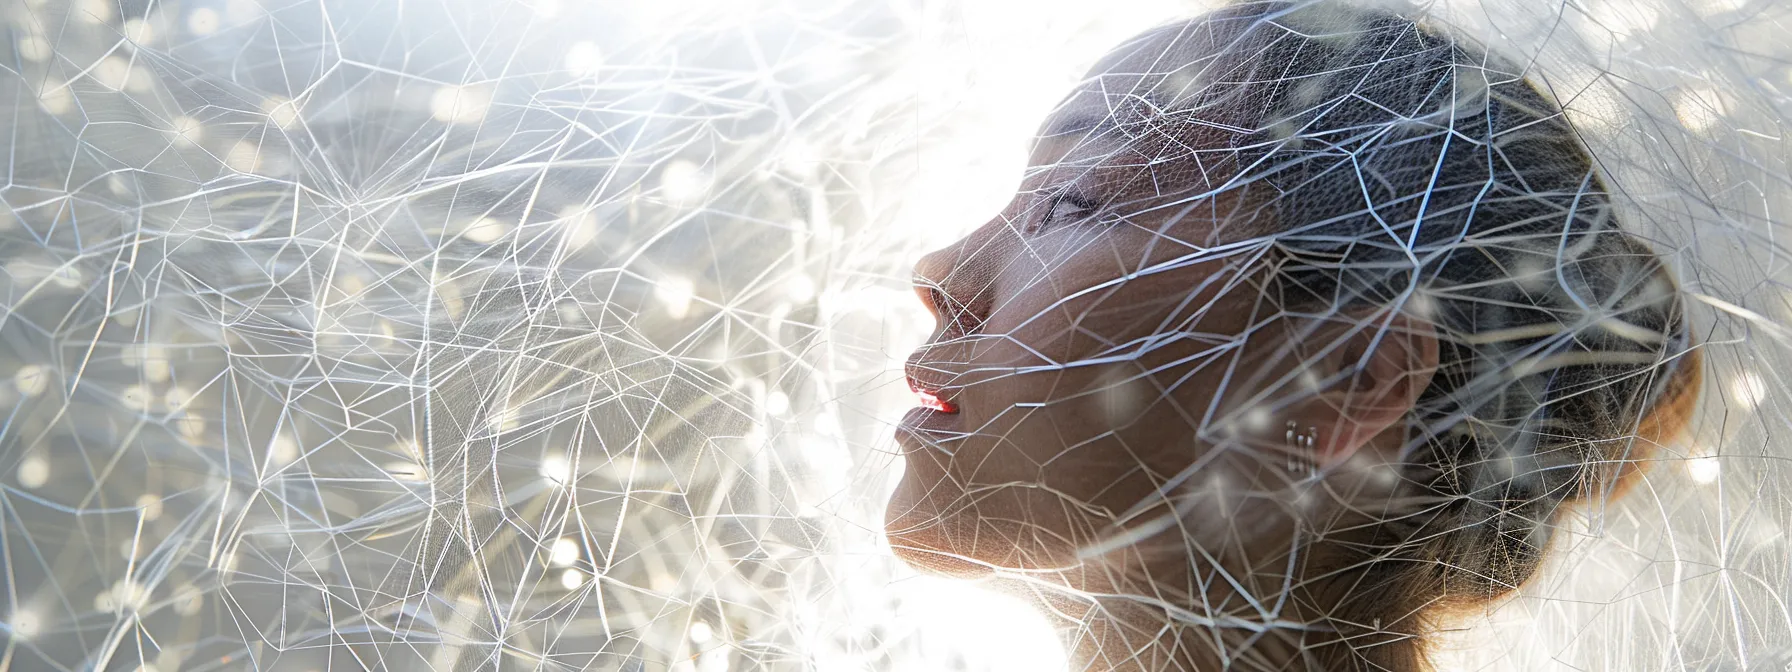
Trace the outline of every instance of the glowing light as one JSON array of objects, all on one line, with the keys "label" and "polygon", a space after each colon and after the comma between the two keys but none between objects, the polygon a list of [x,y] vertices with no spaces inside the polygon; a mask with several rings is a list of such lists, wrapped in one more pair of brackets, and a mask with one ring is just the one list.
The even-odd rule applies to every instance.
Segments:
[{"label": "glowing light", "polygon": [[185,408],[192,402],[194,395],[191,391],[179,386],[173,386],[165,394],[163,400],[168,409],[175,411],[181,410]]},{"label": "glowing light", "polygon": [[157,37],[154,25],[141,18],[133,18],[124,23],[122,32],[126,40],[139,45],[145,45],[150,43]]},{"label": "glowing light", "polygon": [[149,409],[151,402],[151,394],[143,385],[130,385],[121,392],[121,402],[128,408],[141,411]]},{"label": "glowing light", "polygon": [[265,12],[256,0],[226,0],[225,17],[234,25],[240,25],[248,23],[262,16]]},{"label": "glowing light", "polygon": [[129,578],[119,580],[109,589],[96,596],[95,605],[97,610],[105,612],[137,612],[149,601],[150,591],[142,584]]},{"label": "glowing light", "polygon": [[155,521],[162,515],[164,508],[162,498],[152,493],[145,493],[136,500],[136,506],[140,509],[142,518],[146,521]]},{"label": "glowing light", "polygon": [[587,41],[581,41],[573,44],[566,53],[563,63],[565,69],[576,76],[583,77],[589,77],[598,74],[604,65],[602,53],[594,42]]},{"label": "glowing light", "polygon": [[41,62],[47,59],[52,53],[52,45],[45,36],[31,32],[18,41],[17,48],[21,57],[28,61]]},{"label": "glowing light", "polygon": [[299,454],[299,445],[295,438],[285,433],[276,433],[270,443],[269,454],[270,466],[277,467],[283,466],[296,460]]},{"label": "glowing light", "polygon": [[538,467],[539,475],[554,485],[565,485],[574,482],[573,466],[564,456],[556,455],[550,455],[543,458]]},{"label": "glowing light", "polygon": [[1728,12],[1738,11],[1742,9],[1748,4],[1749,0],[1703,0],[1697,3],[1706,14],[1714,14]]},{"label": "glowing light", "polygon": [[567,300],[558,303],[556,311],[562,324],[566,326],[582,325],[588,323],[580,306],[576,301]]},{"label": "glowing light", "polygon": [[31,638],[40,632],[42,624],[40,619],[35,613],[28,610],[19,610],[12,613],[7,620],[7,627],[13,635],[21,640]]},{"label": "glowing light", "polygon": [[123,57],[114,55],[102,59],[90,72],[95,81],[108,88],[115,90],[123,90],[130,85],[133,74],[133,69],[128,61]]},{"label": "glowing light", "polygon": [[182,616],[191,616],[197,614],[203,606],[203,595],[197,591],[190,589],[174,599],[172,608],[175,613]]},{"label": "glowing light", "polygon": [[1595,4],[1591,5],[1589,15],[1594,25],[1588,31],[1592,37],[1600,37],[1598,30],[1610,31],[1607,35],[1622,38],[1648,32],[1653,29],[1659,20],[1659,10],[1646,4],[1633,2],[1622,2],[1615,0],[1603,0]]},{"label": "glowing light", "polygon": [[1320,386],[1321,380],[1314,369],[1309,368],[1301,371],[1299,378],[1300,383],[1303,390],[1310,393],[1316,393],[1320,391]]},{"label": "glowing light", "polygon": [[828,412],[823,412],[815,415],[813,422],[813,430],[816,435],[823,437],[841,437],[842,430],[840,422],[836,414]]},{"label": "glowing light", "polygon": [[199,443],[205,437],[206,421],[203,417],[190,413],[184,413],[174,420],[177,431],[189,442]]},{"label": "glowing light", "polygon": [[113,19],[112,0],[80,0],[72,13],[73,17],[83,22],[91,24],[103,24]]},{"label": "glowing light", "polygon": [[268,117],[270,122],[280,129],[290,129],[300,120],[300,113],[296,102],[282,96],[272,96],[262,99],[260,108]]},{"label": "glowing light", "polygon": [[575,564],[582,557],[578,541],[572,537],[560,537],[552,543],[549,555],[549,561],[552,566],[565,567]]},{"label": "glowing light", "polygon": [[1067,663],[1063,647],[1046,619],[1033,608],[1017,599],[947,579],[924,576],[903,581],[900,586],[902,600],[900,610],[903,620],[916,624],[916,635],[932,653],[931,658],[960,660],[957,669],[999,670],[1012,672],[1065,669]]},{"label": "glowing light", "polygon": [[570,206],[561,210],[558,214],[566,239],[567,246],[573,249],[583,248],[595,240],[598,234],[598,223],[596,217],[590,212],[579,206]]},{"label": "glowing light", "polygon": [[1608,134],[1619,130],[1627,117],[1623,102],[1609,86],[1590,86],[1578,93],[1574,98],[1567,102],[1564,112],[1575,126],[1594,132]]},{"label": "glowing light", "polygon": [[214,9],[201,7],[188,14],[187,23],[188,30],[196,36],[210,35],[218,30],[222,23],[220,15]]},{"label": "glowing light", "polygon": [[168,359],[160,356],[158,349],[155,355],[145,357],[140,365],[146,380],[157,383],[164,382],[170,379],[172,375],[172,366]]},{"label": "glowing light", "polygon": [[492,103],[491,93],[486,87],[478,85],[452,85],[439,88],[431,95],[430,110],[433,118],[440,122],[456,124],[474,124],[484,120]]},{"label": "glowing light", "polygon": [[1685,90],[1675,99],[1674,110],[1681,123],[1692,131],[1705,131],[1714,127],[1728,112],[1721,94],[1711,87],[1700,86]]},{"label": "glowing light", "polygon": [[787,394],[780,390],[774,389],[766,394],[763,406],[765,413],[776,416],[786,414],[790,409],[790,400]]},{"label": "glowing light", "polygon": [[17,470],[17,478],[20,485],[27,489],[34,489],[39,488],[47,484],[50,474],[50,465],[42,456],[32,455],[23,460]]},{"label": "glowing light", "polygon": [[1768,388],[1764,380],[1757,374],[1751,371],[1744,371],[1731,380],[1730,389],[1731,395],[1735,402],[1746,411],[1751,411],[1758,407],[1766,398],[1768,393]]},{"label": "glowing light", "polygon": [[792,301],[800,303],[809,301],[815,297],[816,293],[815,280],[806,273],[798,273],[792,275],[786,282],[784,290],[786,294]]},{"label": "glowing light", "polygon": [[225,165],[234,170],[244,173],[256,173],[261,166],[261,154],[259,146],[255,142],[248,140],[243,140],[234,144],[225,157]]},{"label": "glowing light", "polygon": [[66,84],[59,80],[46,78],[38,95],[38,102],[46,111],[52,114],[61,114],[69,111],[73,104],[73,96]]},{"label": "glowing light", "polygon": [[467,239],[475,243],[488,244],[498,240],[509,233],[510,227],[506,222],[495,218],[487,217],[481,217],[468,225],[462,235]]},{"label": "glowing light", "polygon": [[1256,433],[1269,429],[1274,420],[1272,412],[1268,408],[1258,407],[1253,407],[1245,413],[1242,419],[1245,430]]},{"label": "glowing light", "polygon": [[694,287],[691,281],[682,277],[669,277],[658,282],[654,289],[654,295],[659,300],[669,316],[675,319],[681,319],[688,315],[694,296]]},{"label": "glowing light", "polygon": [[47,390],[51,377],[50,372],[45,366],[29,364],[16,369],[11,381],[19,393],[27,397],[33,397],[41,394]]},{"label": "glowing light", "polygon": [[173,136],[173,141],[176,146],[185,147],[196,145],[204,138],[204,126],[197,120],[186,115],[175,119],[171,124],[171,132]]},{"label": "glowing light", "polygon": [[791,140],[784,146],[780,154],[779,167],[783,170],[798,176],[811,176],[816,172],[821,160],[812,144],[799,137]]},{"label": "glowing light", "polygon": [[711,178],[707,171],[694,162],[680,159],[669,162],[660,172],[660,187],[663,194],[668,198],[675,201],[686,201],[700,197],[706,193],[711,185]]},{"label": "glowing light", "polygon": [[[531,431],[504,436],[502,465],[519,470],[525,487],[506,481],[489,504],[505,507],[496,525],[539,530],[563,520],[551,502],[567,500],[577,470],[591,487],[575,513],[607,527],[592,548],[627,548],[611,574],[593,575],[579,531],[566,538],[538,537],[541,590],[587,591],[577,610],[501,609],[446,593],[432,634],[409,629],[387,638],[426,659],[436,648],[453,649],[464,667],[479,647],[498,642],[519,660],[573,660],[601,644],[584,637],[535,639],[530,632],[560,632],[560,617],[584,620],[604,610],[627,632],[653,633],[693,671],[765,664],[765,656],[819,661],[824,670],[1063,669],[1062,654],[1044,618],[1015,601],[991,602],[965,583],[933,579],[886,581],[898,562],[864,555],[878,535],[881,487],[894,462],[870,436],[896,402],[909,406],[902,390],[864,380],[888,380],[895,363],[925,336],[927,319],[912,294],[895,288],[920,245],[939,246],[997,213],[1000,199],[1012,197],[1031,124],[1060,97],[1092,55],[1139,29],[1220,1],[1136,0],[1078,14],[1067,0],[926,4],[900,21],[809,30],[806,21],[830,19],[839,12],[804,13],[804,28],[779,41],[750,67],[711,67],[710,40],[731,56],[747,51],[725,43],[738,31],[758,41],[765,15],[742,19],[749,32],[713,22],[718,14],[748,15],[760,0],[656,0],[605,4],[600,14],[618,13],[626,32],[584,31],[576,44],[539,37],[579,32],[579,26],[541,25],[586,9],[567,0],[501,0],[495,25],[456,26],[458,18],[491,16],[480,6],[439,26],[366,22],[367,14],[285,9],[262,30],[225,30],[263,14],[253,0],[199,0],[158,9],[159,19],[125,21],[122,33],[77,25],[84,19],[71,15],[52,37],[13,26],[25,72],[42,71],[47,60],[66,77],[107,54],[124,54],[127,63],[156,63],[154,68],[118,70],[116,60],[70,88],[52,81],[37,103],[61,118],[34,111],[29,100],[15,130],[50,129],[57,133],[21,145],[21,151],[75,152],[76,159],[20,155],[20,167],[66,167],[24,177],[0,214],[15,206],[24,222],[0,215],[0,227],[16,227],[9,243],[53,245],[46,253],[82,264],[37,263],[18,287],[67,288],[43,302],[53,311],[76,301],[73,318],[96,320],[110,310],[116,313],[103,340],[75,322],[60,327],[23,313],[9,322],[14,330],[45,330],[54,383],[28,400],[16,434],[45,438],[42,455],[17,455],[41,468],[38,485],[63,508],[14,531],[27,549],[34,529],[46,529],[54,542],[66,541],[54,525],[66,519],[89,531],[75,539],[96,561],[62,568],[13,606],[34,605],[49,622],[39,626],[33,613],[15,612],[1,631],[23,640],[41,628],[58,638],[99,642],[132,626],[90,614],[61,618],[67,603],[77,612],[121,576],[138,576],[173,613],[193,617],[215,594],[220,610],[188,621],[205,626],[157,640],[159,670],[245,666],[235,623],[313,623],[321,642],[346,620],[330,618],[315,592],[292,591],[238,608],[232,601],[265,585],[357,586],[383,546],[417,548],[408,514],[427,506],[488,506],[431,491],[465,475],[424,473],[421,463],[449,465],[486,447],[446,443],[432,448],[433,459],[390,463],[395,481],[445,476],[430,487],[406,484],[412,492],[384,507],[392,484],[353,457],[369,437],[424,428],[423,411],[435,422],[516,424],[514,408],[490,414],[484,393],[475,400],[414,394],[429,353],[485,345],[481,335],[460,331],[502,319],[484,303],[493,288],[548,273],[539,299],[556,303],[556,310],[539,314],[537,301],[511,324],[525,334],[524,349],[490,346],[509,363],[577,366],[576,372],[628,386],[620,393],[655,407],[652,424],[628,425],[624,417],[586,435],[590,416],[616,410],[572,387],[567,398],[530,406]],[[1650,89],[1701,66],[1696,51],[1661,48],[1659,56],[1643,49],[1685,30],[1665,24],[1700,6],[1740,6],[1745,0],[1694,0],[1687,7],[1660,1],[1662,36],[1611,51],[1595,46],[1598,63],[1575,63],[1577,52],[1522,51],[1537,58],[1539,73],[1578,68],[1629,82],[1625,98],[1612,97],[1612,119],[1620,119],[1636,100],[1663,107],[1631,136],[1661,141],[1661,121],[1673,128],[1677,88],[1658,104]],[[1731,627],[1729,621],[1659,626],[1638,604],[1655,598],[1648,585],[1623,593],[1627,612],[1595,624],[1612,630],[1560,628],[1575,646],[1521,646],[1580,656],[1619,629],[1640,644],[1673,647]],[[822,582],[784,573],[690,571],[710,558],[713,510],[653,506],[652,501],[714,492],[718,483],[731,483],[724,525],[713,526],[730,545],[767,551],[780,566],[796,561]],[[136,253],[138,242],[171,251],[162,231],[202,220],[237,221],[264,204],[284,218],[251,249],[233,250],[215,235],[184,247],[182,255]],[[538,361],[564,352],[532,338],[539,325],[557,338],[570,333],[610,338],[669,368],[676,390],[634,377],[646,367],[615,370],[614,360]],[[782,468],[794,463],[806,483],[812,466],[826,488],[836,488],[825,516],[795,521],[779,475],[762,482],[741,466]],[[967,50],[932,50],[906,78],[882,71],[880,63],[907,60],[883,48],[947,34],[974,36]],[[533,187],[528,206],[563,213],[534,241],[538,221],[505,214],[497,227],[465,226],[481,208],[523,203],[518,184]],[[648,295],[647,316],[638,324],[612,310],[611,298],[599,284],[619,267],[638,274],[626,291]],[[629,254],[669,219],[715,230],[720,256],[707,248],[675,249],[678,243],[703,237],[681,233],[639,257]],[[1648,162],[1617,155],[1612,165],[1644,172],[1668,164],[1709,167],[1719,181],[1759,174],[1724,170],[1698,154],[1704,147],[1667,142],[1686,160]],[[146,526],[133,554],[162,548],[168,556],[130,570],[114,557],[132,516],[171,523]],[[317,457],[291,479],[261,492],[241,480],[243,463],[264,471],[299,460],[309,448]],[[716,622],[692,620],[691,611],[637,606],[636,592],[647,586],[667,597],[713,600],[696,612]],[[1699,596],[1691,581],[1673,586],[1692,605],[1758,601],[1753,584]],[[1666,510],[1641,512],[1675,533],[1685,520],[1714,520],[1698,507],[1678,498]],[[813,526],[827,544],[805,549],[760,537],[796,523]],[[99,84],[117,76],[128,91],[158,82],[149,75],[167,76],[169,100],[106,94]],[[261,173],[283,161],[304,162],[303,180],[269,180],[218,173],[220,162],[242,172]],[[1732,395],[1732,375],[1711,379],[1718,397],[1753,407],[1771,403],[1762,384]],[[1538,577],[1539,609],[1566,613],[1581,604],[1618,605],[1611,599],[1556,603],[1555,576]],[[697,410],[686,390],[718,381],[759,402],[757,409],[720,389],[716,404]],[[196,572],[204,562],[228,565],[238,557],[222,545],[239,543],[246,555],[242,583]],[[114,0],[21,0],[59,8],[42,14],[55,19],[97,2],[115,16],[126,6]],[[1701,455],[1686,464],[1692,482],[1720,482],[1716,455]],[[101,471],[129,430],[148,424],[143,447],[133,443],[117,470]],[[1278,438],[1288,417],[1262,408],[1231,423],[1271,428]],[[1749,276],[1753,267],[1736,269],[1740,277],[1699,283],[1706,290],[1771,287]],[[381,537],[376,546],[331,544],[325,527]],[[1756,159],[1750,166],[1771,165],[1741,137],[1725,138],[1717,150]],[[110,351],[128,340],[169,345],[162,354],[127,348],[123,367]],[[474,90],[456,86],[447,95],[435,89],[471,71],[488,83]],[[757,643],[763,635],[791,647],[777,651],[730,648],[731,639]],[[698,26],[698,39],[638,17],[635,13]],[[170,39],[166,49],[136,50],[116,44],[121,33],[128,40]],[[178,427],[177,436],[208,440],[204,450],[159,445]],[[63,428],[99,432],[92,443],[58,444]],[[676,452],[639,451],[622,456],[630,440],[676,445]],[[835,51],[823,55],[798,42],[805,33],[822,34]],[[1680,246],[1676,259],[1692,273],[1711,261]],[[413,442],[373,459],[373,466],[418,455]],[[1675,535],[1671,541],[1689,546],[1695,560],[1707,557],[1700,535]],[[513,240],[517,259],[494,251],[478,259],[474,243],[505,245]],[[150,654],[139,639],[127,632],[120,659]],[[171,397],[169,408],[205,409],[208,418],[152,413]],[[1554,90],[1569,98],[1585,87],[1572,71]],[[433,241],[402,231],[412,216],[423,218]],[[1373,474],[1390,488],[1401,483],[1396,467],[1381,465]],[[446,125],[497,122],[476,134],[463,125],[445,142],[439,137]],[[51,398],[77,381],[78,410]],[[820,310],[761,310],[769,304],[799,304],[820,299]],[[1114,386],[1110,409],[1128,408],[1139,401]],[[473,612],[490,630],[466,620],[450,623],[446,611]],[[1778,385],[1778,369],[1768,361],[1755,379]],[[815,144],[796,139],[778,150],[780,134],[807,133]],[[767,249],[735,250],[727,247],[748,236]],[[1304,490],[1299,503],[1326,502],[1324,490]],[[483,586],[516,597],[535,586]],[[411,107],[389,115],[383,105],[394,95]],[[109,403],[123,406],[93,414],[96,426],[79,412]],[[1650,77],[1626,79],[1638,61],[1650,67]],[[498,92],[518,106],[493,114]],[[558,279],[598,277],[599,282],[574,287]],[[941,412],[958,411],[936,394],[930,404]],[[699,207],[715,210],[702,219],[678,218]],[[617,77],[600,90],[587,79],[609,74]],[[295,26],[303,29],[296,40],[271,41]],[[842,315],[850,316],[854,332],[834,331]],[[683,203],[687,213],[666,213],[661,202]],[[294,642],[282,631],[283,642],[263,642],[275,652]],[[178,202],[147,208],[142,201],[179,197]],[[1773,570],[1786,555],[1761,551]],[[905,182],[900,188],[884,188],[886,172]],[[1680,555],[1667,553],[1642,553],[1648,563]],[[1620,0],[1586,0],[1606,12]],[[467,239],[446,250],[434,244],[458,236]],[[849,0],[823,0],[818,9],[850,5]],[[772,597],[776,610],[757,611],[752,606]],[[466,39],[476,52],[461,55],[457,37]],[[790,328],[764,328],[764,314]],[[86,500],[62,496],[81,491],[101,494]],[[924,144],[921,158],[911,161],[907,149]],[[1639,186],[1670,174],[1636,176]],[[1555,282],[1553,276],[1534,278],[1543,290]],[[677,52],[653,53],[662,44],[677,44]],[[536,44],[506,44],[505,38],[519,36]],[[754,415],[769,426],[740,426]],[[644,124],[649,133],[615,134]],[[339,300],[326,279],[340,278]],[[414,77],[448,77],[419,86]],[[42,87],[40,73],[20,81]],[[105,159],[91,168],[79,155]],[[1691,620],[1709,616],[1701,609],[1686,613]],[[134,256],[117,255],[121,239]],[[108,607],[131,602],[108,595]],[[1229,534],[1246,529],[1220,521]],[[619,590],[595,590],[600,579]],[[1735,648],[1754,650],[1756,642],[1738,642]],[[727,424],[708,424],[704,418],[721,416]],[[271,91],[299,96],[303,106]],[[184,390],[168,390],[177,374]],[[923,109],[910,116],[910,97]],[[670,151],[686,159],[666,164]],[[285,545],[303,546],[298,559]],[[1766,208],[1774,194],[1757,194]],[[839,14],[856,22],[862,11]],[[455,372],[430,368],[430,377]],[[868,46],[877,58],[859,58]],[[905,183],[912,171],[922,184]],[[1663,64],[1668,55],[1688,61]],[[514,543],[508,533],[493,543]],[[1749,92],[1719,88],[1735,97]],[[14,11],[15,25],[29,20]]]},{"label": "glowing light", "polygon": [[1721,464],[1716,456],[1707,455],[1689,459],[1686,463],[1688,474],[1693,481],[1700,484],[1709,484],[1714,482],[1721,476]]}]

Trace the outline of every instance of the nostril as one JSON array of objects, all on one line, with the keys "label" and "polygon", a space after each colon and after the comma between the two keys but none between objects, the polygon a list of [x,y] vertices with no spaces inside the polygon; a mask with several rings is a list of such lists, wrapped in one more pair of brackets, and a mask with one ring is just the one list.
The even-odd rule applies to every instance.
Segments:
[{"label": "nostril", "polygon": [[943,316],[950,316],[953,314],[952,305],[948,296],[942,291],[937,288],[929,288],[927,300],[932,304],[935,314]]},{"label": "nostril", "polygon": [[941,322],[947,322],[953,319],[951,304],[947,295],[934,284],[918,282],[915,285],[917,295],[932,315]]},{"label": "nostril", "polygon": [[967,335],[975,332],[983,321],[975,308],[966,301],[972,278],[966,274],[974,269],[970,266],[952,266],[945,262],[957,260],[936,252],[925,257],[917,265],[913,280],[913,289],[935,318],[938,336],[948,338]]},{"label": "nostril", "polygon": [[932,304],[934,313],[940,324],[942,336],[960,336],[970,334],[975,330],[977,319],[968,306],[956,300],[949,293],[936,289],[930,289],[928,299]]}]

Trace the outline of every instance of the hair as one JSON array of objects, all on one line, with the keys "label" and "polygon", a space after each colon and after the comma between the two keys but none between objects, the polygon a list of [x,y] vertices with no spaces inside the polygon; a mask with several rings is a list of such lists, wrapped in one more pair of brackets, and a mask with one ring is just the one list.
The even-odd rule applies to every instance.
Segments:
[{"label": "hair", "polygon": [[1615,494],[1634,479],[1659,442],[1673,439],[1688,422],[1700,390],[1700,368],[1673,275],[1644,241],[1620,228],[1605,181],[1560,109],[1526,79],[1523,68],[1464,39],[1388,11],[1332,2],[1248,2],[1161,31],[1175,31],[1149,98],[1162,115],[1243,130],[1228,138],[1233,184],[1276,242],[1275,273],[1266,295],[1288,311],[1334,313],[1360,305],[1397,305],[1432,322],[1439,335],[1439,368],[1409,414],[1407,447],[1401,462],[1404,499],[1417,507],[1383,514],[1344,551],[1349,570],[1333,575],[1326,618],[1344,644],[1307,655],[1322,669],[1425,669],[1424,636],[1450,611],[1478,606],[1520,587],[1537,569],[1565,506]]}]

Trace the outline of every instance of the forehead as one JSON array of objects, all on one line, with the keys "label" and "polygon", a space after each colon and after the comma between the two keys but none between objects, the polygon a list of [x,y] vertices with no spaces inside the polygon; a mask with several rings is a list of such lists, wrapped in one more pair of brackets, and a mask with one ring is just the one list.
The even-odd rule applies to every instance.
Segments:
[{"label": "forehead", "polygon": [[1228,87],[1243,79],[1238,71],[1251,65],[1249,59],[1237,56],[1239,43],[1262,18],[1217,13],[1151,30],[1130,39],[1105,55],[1048,116],[1040,129],[1037,159],[1047,162],[1109,159],[1117,154],[1148,155],[1152,161],[1167,161],[1200,151],[1228,149],[1248,133],[1249,102],[1226,94]]}]

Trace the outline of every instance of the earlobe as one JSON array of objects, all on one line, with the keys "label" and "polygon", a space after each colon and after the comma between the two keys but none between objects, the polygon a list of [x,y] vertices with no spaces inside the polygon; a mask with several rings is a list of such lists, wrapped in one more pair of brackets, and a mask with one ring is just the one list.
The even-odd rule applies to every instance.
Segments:
[{"label": "earlobe", "polygon": [[1381,321],[1379,328],[1365,328],[1360,321],[1338,336],[1346,341],[1322,360],[1335,383],[1320,391],[1316,405],[1308,414],[1317,430],[1314,458],[1323,469],[1347,461],[1389,429],[1404,422],[1435,373],[1439,361],[1436,330],[1428,321],[1400,313],[1390,316],[1358,315],[1365,322]]}]

